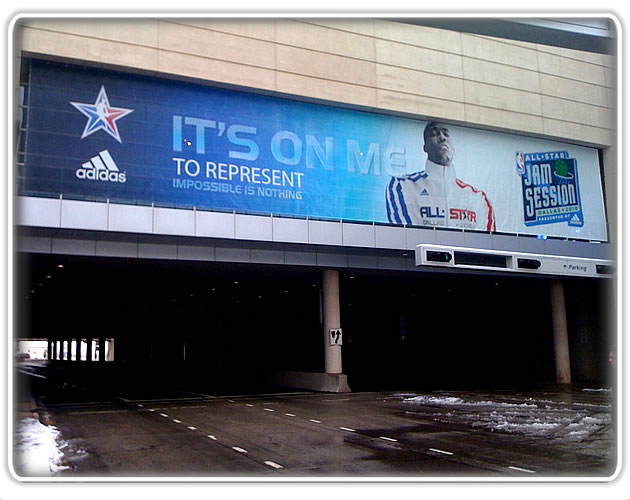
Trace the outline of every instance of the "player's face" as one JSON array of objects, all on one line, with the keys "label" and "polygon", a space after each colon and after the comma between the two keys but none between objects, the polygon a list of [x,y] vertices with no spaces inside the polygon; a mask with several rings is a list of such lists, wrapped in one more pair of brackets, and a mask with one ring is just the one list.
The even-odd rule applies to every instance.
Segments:
[{"label": "player's face", "polygon": [[454,154],[454,150],[450,141],[450,135],[449,130],[445,125],[437,124],[426,130],[424,137],[424,150],[427,154],[429,160],[438,164],[447,166],[452,164]]}]

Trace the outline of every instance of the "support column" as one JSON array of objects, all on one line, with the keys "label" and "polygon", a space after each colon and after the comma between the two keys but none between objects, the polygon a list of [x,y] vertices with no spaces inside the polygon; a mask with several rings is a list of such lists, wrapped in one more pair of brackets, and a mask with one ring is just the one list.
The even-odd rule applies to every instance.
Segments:
[{"label": "support column", "polygon": [[98,344],[99,358],[98,360],[100,363],[105,362],[106,347],[105,345],[106,341],[105,338],[99,337],[98,340]]},{"label": "support column", "polygon": [[86,342],[86,361],[91,363],[92,359],[92,338],[87,337]]},{"label": "support column", "polygon": [[560,384],[571,384],[571,376],[569,348],[564,289],[563,282],[556,281],[551,284],[551,303],[553,327],[555,357],[556,373],[556,382]]},{"label": "support column", "polygon": [[332,374],[342,374],[342,368],[341,345],[330,345],[330,340],[329,333],[330,329],[341,327],[340,316],[339,287],[339,275],[338,271],[332,270],[326,270],[323,274],[323,304],[324,334],[325,372]]}]

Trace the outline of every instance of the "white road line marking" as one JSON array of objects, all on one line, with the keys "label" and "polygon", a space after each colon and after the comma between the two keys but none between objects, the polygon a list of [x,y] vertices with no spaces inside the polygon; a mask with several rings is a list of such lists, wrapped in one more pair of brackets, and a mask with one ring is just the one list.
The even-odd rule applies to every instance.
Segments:
[{"label": "white road line marking", "polygon": [[218,439],[213,435],[207,435],[207,437],[211,439],[216,441]]},{"label": "white road line marking", "polygon": [[193,426],[188,426],[188,429],[192,431],[196,430],[197,428]]},{"label": "white road line marking", "polygon": [[264,411],[270,412],[274,412],[275,411],[274,409],[264,408]]},{"label": "white road line marking", "polygon": [[397,442],[397,440],[395,439],[384,436],[379,436],[379,438],[384,440],[393,442]]},{"label": "white road line marking", "polygon": [[356,432],[356,430],[351,428],[343,427],[343,426],[339,428],[342,430],[343,430],[351,432]]},{"label": "white road line marking", "polygon": [[518,467],[512,466],[508,466],[509,469],[511,469],[522,472],[531,473],[536,473],[535,471]]},{"label": "white road line marking", "polygon": [[446,451],[438,449],[433,448],[429,448],[429,450],[434,452],[449,455],[453,455],[453,453],[451,452]]},{"label": "white road line marking", "polygon": [[137,406],[140,407],[144,407],[144,405],[139,403],[137,403]]},{"label": "white road line marking", "polygon": [[234,446],[231,448],[240,453],[248,453],[247,450],[244,449],[239,447]]},{"label": "white road line marking", "polygon": [[254,407],[254,405],[250,404],[246,404],[247,407]]},{"label": "white road line marking", "polygon": [[292,417],[296,417],[296,415],[291,413],[285,413],[286,416]]},{"label": "white road line marking", "polygon": [[233,403],[235,403],[235,401],[230,399],[228,399],[228,402]]},{"label": "white road line marking", "polygon": [[151,412],[155,412],[155,409],[150,409],[147,411]]},{"label": "white road line marking", "polygon": [[265,464],[277,469],[282,469],[283,467],[283,466],[271,461],[264,461]]},{"label": "white road line marking", "polygon": [[310,422],[317,423],[317,424],[321,423],[321,421],[314,419],[309,419]]},{"label": "white road line marking", "polygon": [[177,419],[175,419],[172,420],[174,423],[181,424],[181,421]]},{"label": "white road line marking", "polygon": [[160,413],[161,416],[168,418],[169,416],[169,415],[164,413]]}]

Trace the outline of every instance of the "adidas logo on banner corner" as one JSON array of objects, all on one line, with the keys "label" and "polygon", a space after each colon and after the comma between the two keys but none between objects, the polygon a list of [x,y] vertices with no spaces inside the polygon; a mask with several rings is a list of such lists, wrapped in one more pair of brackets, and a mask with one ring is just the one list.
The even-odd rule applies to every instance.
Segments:
[{"label": "adidas logo on banner corner", "polygon": [[79,179],[109,182],[126,183],[126,172],[121,172],[110,154],[106,149],[97,154],[99,155],[93,157],[87,162],[83,163],[81,167],[76,170],[75,174]]}]

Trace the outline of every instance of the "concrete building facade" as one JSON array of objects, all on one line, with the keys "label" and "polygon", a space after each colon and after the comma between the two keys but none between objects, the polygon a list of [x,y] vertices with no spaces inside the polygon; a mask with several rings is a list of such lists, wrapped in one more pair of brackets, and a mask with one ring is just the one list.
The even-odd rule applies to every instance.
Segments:
[{"label": "concrete building facade", "polygon": [[[18,279],[30,289],[40,277],[28,278],[61,257],[72,265],[75,258],[87,267],[115,261],[136,268],[140,261],[194,267],[195,272],[210,272],[209,284],[220,275],[232,284],[254,274],[259,287],[279,269],[291,275],[302,295],[286,304],[286,314],[265,315],[269,308],[254,309],[264,323],[265,341],[243,334],[249,346],[269,344],[277,324],[294,331],[294,338],[277,349],[263,348],[267,356],[280,358],[273,375],[280,384],[335,391],[349,390],[346,374],[350,372],[350,388],[369,388],[375,379],[368,365],[379,365],[390,354],[383,371],[391,372],[398,363],[407,366],[391,381],[454,385],[476,370],[472,358],[480,354],[480,364],[496,363],[495,369],[478,369],[480,385],[499,378],[516,355],[519,374],[514,381],[607,381],[605,358],[615,334],[615,278],[557,273],[534,277],[520,269],[506,286],[516,303],[530,301],[538,312],[524,326],[518,308],[508,307],[504,294],[491,291],[502,313],[483,316],[476,294],[487,294],[507,275],[502,270],[473,268],[455,270],[417,265],[416,252],[419,245],[575,259],[607,266],[615,260],[618,244],[617,196],[618,168],[617,55],[427,26],[410,19],[344,18],[207,18],[197,17],[95,18],[27,17],[16,18],[13,27],[13,77],[16,178],[29,145],[22,142],[28,128],[20,119],[28,107],[28,69],[33,60],[79,67],[84,71],[106,71],[262,95],[342,109],[417,120],[434,120],[490,133],[505,133],[597,150],[605,204],[606,238],[583,239],[576,235],[543,239],[505,232],[428,230],[407,224],[384,224],[220,210],[126,203],[107,199],[83,199],[15,193],[16,252],[28,262]],[[456,348],[428,336],[424,327],[429,287],[440,287],[440,297],[465,289],[470,306],[455,311],[475,320],[461,323],[431,321],[430,336],[451,335],[450,330],[490,331],[486,348],[484,340],[455,340]],[[132,343],[116,337],[116,356],[126,360],[154,358],[158,344],[177,345],[177,360],[191,360],[191,344],[210,351],[214,341],[185,340],[186,333],[172,334],[164,342],[137,333]],[[35,322],[17,336],[62,340],[115,337],[111,328],[88,335],[60,319],[53,333],[46,333]],[[438,352],[454,348],[456,361],[442,378],[434,360],[412,371],[413,357],[423,358],[427,347]],[[407,299],[402,303],[379,295],[402,283]],[[212,358],[218,367],[236,358],[214,353]],[[331,342],[328,332],[342,328],[343,343]],[[437,299],[441,319],[454,312]],[[306,301],[311,304],[298,314],[287,311]],[[199,328],[197,321],[178,325],[182,331]],[[136,317],[129,329],[139,332],[142,320]],[[252,332],[252,321],[235,329]],[[607,19],[612,34],[616,28],[614,18]],[[409,315],[401,311],[408,306],[417,310]],[[303,363],[286,362],[288,358],[303,359]],[[302,356],[302,348],[316,354]],[[80,287],[80,278],[69,287]],[[420,305],[413,298],[423,294]],[[507,351],[496,347],[504,341]]]}]

